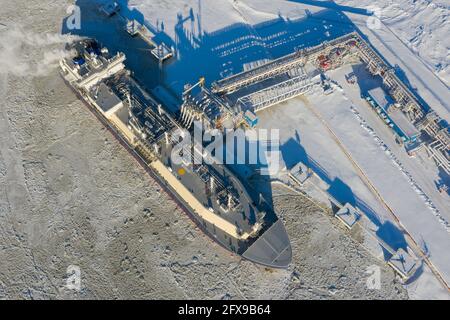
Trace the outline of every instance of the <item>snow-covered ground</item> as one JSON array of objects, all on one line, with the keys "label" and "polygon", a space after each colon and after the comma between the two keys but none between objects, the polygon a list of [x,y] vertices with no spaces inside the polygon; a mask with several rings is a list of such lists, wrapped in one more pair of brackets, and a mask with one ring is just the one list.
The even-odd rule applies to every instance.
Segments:
[{"label": "snow-covered ground", "polygon": [[[145,20],[149,27],[159,34],[158,40],[164,41],[176,49],[178,59],[165,70],[165,83],[176,92],[180,92],[186,82],[196,82],[199,77],[206,76],[207,83],[241,71],[244,64],[263,59],[272,59],[291,52],[296,48],[316,44],[356,29],[365,34],[376,48],[396,69],[400,77],[423,98],[424,102],[438,112],[440,116],[450,122],[450,91],[448,87],[449,54],[450,38],[442,35],[449,34],[448,7],[444,2],[417,1],[403,0],[399,2],[383,1],[340,1],[339,5],[321,1],[279,0],[270,1],[258,0],[190,0],[176,1],[122,0],[132,12],[127,14]],[[380,24],[366,13],[369,8],[382,18]]]},{"label": "snow-covered ground", "polygon": [[[409,209],[420,217],[431,220],[435,218],[413,191],[406,180],[392,163],[389,157],[379,150],[372,137],[361,128],[359,122],[352,114],[348,100],[339,92],[325,98],[342,102],[335,107],[328,101],[321,101],[319,97],[311,96],[306,99],[298,98],[286,102],[265,110],[259,114],[261,128],[280,128],[279,124],[283,123],[280,133],[281,150],[285,166],[289,169],[298,162],[302,161],[312,168],[322,179],[330,185],[328,191],[333,197],[342,202],[349,202],[361,209],[369,220],[368,227],[376,231],[376,235],[392,246],[394,249],[403,247],[407,244],[404,236],[388,212],[360,177],[351,162],[335,142],[325,126],[314,113],[311,108],[321,109],[321,114],[331,125],[335,125],[337,129],[335,133],[339,136],[348,134],[347,139],[362,139],[365,143],[346,140],[345,147],[352,147],[352,154],[359,158],[358,164],[362,163],[372,167],[372,172],[386,195],[396,201],[395,193],[404,192],[401,199],[409,196],[413,197],[413,201],[404,203],[409,208],[402,212],[409,216]],[[448,298],[446,291],[436,279],[427,266],[422,266],[419,277],[409,287],[411,295],[417,298],[423,297]],[[368,237],[364,239],[365,246],[375,255],[379,256],[379,247],[374,246],[372,238]],[[437,243],[443,259],[446,255],[445,250],[450,238],[444,231],[443,239],[447,243]],[[384,180],[385,176],[392,175],[395,182]],[[440,227],[435,219],[431,224],[439,231]],[[384,171],[379,168],[385,166],[388,170]],[[416,205],[420,206],[423,210],[413,207]],[[395,187],[400,184],[400,189]]]},{"label": "snow-covered ground", "polygon": [[[394,161],[393,155],[390,149],[376,141],[371,133],[361,126],[361,120],[352,116],[353,110],[349,107],[353,104],[361,108],[368,107],[363,105],[358,92],[349,99],[350,90],[345,92],[338,91],[334,94],[327,96],[320,94],[312,95],[310,99],[314,102],[314,107],[316,107],[358,164],[393,211],[407,231],[414,235],[416,242],[422,241],[422,245],[428,251],[433,262],[445,276],[446,280],[450,282],[450,257],[447,253],[450,243],[450,229],[445,226],[438,220],[441,215],[437,216],[435,212],[425,202],[429,199],[419,194],[411,182],[398,165],[398,161]],[[448,212],[450,208],[447,196],[445,195],[447,201],[442,209],[444,213]],[[343,72],[336,77],[345,82]],[[411,172],[414,178],[415,173]]]},{"label": "snow-covered ground", "polygon": [[[328,96],[313,94],[304,99],[297,98],[273,107],[260,113],[260,127],[265,128],[280,128],[280,123],[283,123],[280,133],[281,150],[285,166],[289,169],[299,161],[306,163],[325,181],[330,185],[328,192],[341,202],[349,202],[358,207],[369,219],[377,235],[395,249],[407,246],[404,235],[395,222],[391,214],[380,202],[360,177],[351,162],[339,147],[315,113],[318,112],[342,142],[351,155],[380,193],[383,198],[402,222],[407,231],[414,234],[416,240],[427,247],[431,260],[448,275],[449,258],[446,251],[450,244],[450,236],[421,197],[417,194],[404,175],[393,163],[391,157],[382,150],[372,136],[360,125],[360,121],[354,115],[351,108],[352,103],[341,91]],[[427,267],[423,266],[419,278],[413,282],[411,291],[413,295],[422,297],[436,294],[436,297],[446,297],[445,291],[436,280]],[[448,212],[449,203],[444,201],[444,212]],[[390,130],[381,126],[381,132]],[[403,159],[413,163],[416,159]],[[371,111],[368,106],[360,105],[362,107]],[[423,288],[422,281],[428,289]],[[374,114],[369,118],[376,119]],[[394,140],[391,135],[388,140]],[[367,247],[373,247],[368,242]]]},{"label": "snow-covered ground", "polygon": [[[393,136],[393,132],[380,117],[374,117],[375,113],[372,109],[367,107],[367,102],[360,99],[361,92],[372,88],[381,84],[381,78],[370,76],[362,63],[357,65],[348,65],[329,73],[329,76],[340,85],[352,104],[351,109],[354,115],[366,132],[370,134],[376,142],[388,156],[397,168],[404,174],[405,178],[416,192],[427,198],[425,202],[432,204],[429,210],[446,221],[450,221],[450,201],[448,193],[440,193],[437,188],[435,182],[440,179],[440,172],[433,160],[429,159],[424,149],[420,150],[414,159],[410,158],[404,148],[399,147]],[[352,85],[346,82],[345,75],[351,72],[358,76],[358,85]],[[450,232],[450,224],[446,227]]]},{"label": "snow-covered ground", "polygon": [[450,85],[450,39],[448,36],[450,32],[450,22],[449,17],[450,3],[445,0],[380,0],[376,1],[370,0],[336,0],[335,2],[343,5],[355,7],[367,7],[372,8],[385,24],[431,69],[435,72],[444,83],[448,86]]}]

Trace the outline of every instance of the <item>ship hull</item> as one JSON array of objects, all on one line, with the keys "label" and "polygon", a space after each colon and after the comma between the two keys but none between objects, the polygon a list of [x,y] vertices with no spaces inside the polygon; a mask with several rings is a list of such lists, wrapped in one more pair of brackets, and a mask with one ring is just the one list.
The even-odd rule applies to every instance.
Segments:
[{"label": "ship hull", "polygon": [[[234,239],[218,228],[214,225],[205,221],[197,213],[173,187],[155,170],[149,164],[152,160],[146,159],[145,155],[141,154],[130,144],[125,136],[101,113],[96,108],[90,101],[61,74],[61,76],[66,84],[77,96],[104,126],[108,129],[115,138],[136,160],[153,179],[157,181],[160,186],[171,198],[187,215],[203,233],[226,250],[246,260],[271,268],[288,268],[292,258],[292,253],[289,239],[283,224],[279,219],[275,222],[258,238],[245,241]],[[239,248],[244,246],[245,250],[239,250]]]}]

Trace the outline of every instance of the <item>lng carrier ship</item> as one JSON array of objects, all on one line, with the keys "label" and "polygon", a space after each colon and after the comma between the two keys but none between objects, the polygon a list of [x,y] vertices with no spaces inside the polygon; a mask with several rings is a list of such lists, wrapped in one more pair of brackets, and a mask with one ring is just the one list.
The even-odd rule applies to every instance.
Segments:
[{"label": "lng carrier ship", "polygon": [[[242,125],[241,119],[226,115],[231,112],[224,103],[205,87],[202,79],[196,86],[186,86],[180,111],[173,113],[143,88],[125,67],[124,62],[126,58],[123,53],[112,54],[94,40],[86,39],[67,45],[74,55],[60,61],[61,73],[66,82],[90,108],[93,112],[144,166],[147,170],[188,214],[203,231],[225,248],[255,263],[274,268],[285,268],[290,264],[292,257],[291,245],[283,223],[276,215],[270,206],[248,190],[248,186],[226,165],[204,160],[209,156],[202,148],[207,146],[202,142],[193,142],[180,148],[181,132],[186,132],[193,137],[194,119],[206,124],[202,130],[216,129]],[[173,161],[173,154],[179,154],[181,161]],[[193,89],[199,89],[200,93],[194,96]]]}]

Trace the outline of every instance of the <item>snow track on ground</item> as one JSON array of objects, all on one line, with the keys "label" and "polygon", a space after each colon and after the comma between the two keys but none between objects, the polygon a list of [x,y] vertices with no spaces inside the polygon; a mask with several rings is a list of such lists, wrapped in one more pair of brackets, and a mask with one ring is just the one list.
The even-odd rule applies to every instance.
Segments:
[{"label": "snow track on ground", "polygon": [[362,117],[358,111],[352,105],[350,108],[352,112],[358,120],[360,122],[360,126],[368,132],[372,136],[375,141],[389,158],[390,158],[392,162],[399,170],[407,180],[415,192],[421,197],[428,208],[432,211],[433,215],[437,217],[441,225],[445,228],[448,233],[450,233],[450,223],[442,216],[440,212],[432,202],[430,198],[426,195],[417,183],[413,178],[411,174],[406,170],[402,164],[380,137],[377,134],[367,123]]}]

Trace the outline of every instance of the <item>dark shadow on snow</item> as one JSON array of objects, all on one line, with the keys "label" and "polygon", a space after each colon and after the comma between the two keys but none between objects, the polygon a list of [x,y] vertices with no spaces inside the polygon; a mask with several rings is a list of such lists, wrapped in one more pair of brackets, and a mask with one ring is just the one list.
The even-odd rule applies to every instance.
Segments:
[{"label": "dark shadow on snow", "polygon": [[[275,19],[254,25],[250,25],[243,23],[236,23],[214,32],[204,32],[202,25],[196,28],[196,34],[191,33],[190,26],[202,23],[195,9],[191,8],[185,17],[180,13],[174,12],[178,21],[173,31],[175,37],[171,38],[164,23],[163,17],[154,24],[145,19],[144,15],[137,10],[128,8],[128,0],[119,0],[121,7],[120,15],[130,20],[134,19],[143,24],[155,34],[154,41],[158,43],[163,42],[176,51],[176,58],[163,69],[164,77],[151,79],[140,72],[145,69],[149,73],[157,73],[157,66],[147,69],[150,64],[146,61],[152,59],[148,51],[149,47],[144,41],[137,39],[123,39],[130,36],[123,30],[123,23],[118,17],[108,18],[101,15],[97,8],[102,1],[76,0],[76,4],[81,8],[82,14],[81,30],[68,31],[64,22],[63,27],[63,33],[72,33],[95,38],[113,51],[122,51],[127,55],[129,68],[133,67],[137,77],[144,78],[150,89],[159,84],[163,84],[177,94],[181,93],[185,84],[197,82],[200,77],[205,77],[207,86],[221,78],[241,72],[245,64],[264,59],[274,59],[285,55],[302,48],[317,45],[324,41],[333,39],[355,30],[354,25],[346,16],[338,11],[326,9],[304,18],[293,20],[280,17]],[[135,50],[140,46],[140,50]]]}]

